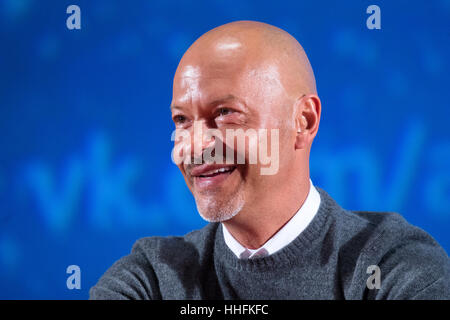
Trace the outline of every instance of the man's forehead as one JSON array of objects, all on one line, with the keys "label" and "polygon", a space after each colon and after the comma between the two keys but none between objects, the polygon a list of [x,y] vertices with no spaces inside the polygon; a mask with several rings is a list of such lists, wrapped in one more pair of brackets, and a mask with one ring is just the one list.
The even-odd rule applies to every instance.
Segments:
[{"label": "man's forehead", "polygon": [[225,79],[229,78],[232,79],[238,77],[241,72],[246,68],[246,59],[242,58],[238,59],[221,59],[219,58],[215,59],[209,58],[211,59],[195,59],[197,60],[187,62],[183,61],[178,68],[174,79],[174,83],[179,85],[188,84],[193,81],[207,80],[212,79]]},{"label": "man's forehead", "polygon": [[179,73],[176,74],[180,77],[180,81],[185,81],[191,79],[199,79],[202,73],[201,67],[200,65],[196,65],[188,64],[190,65],[185,65],[181,67]]},{"label": "man's forehead", "polygon": [[171,107],[195,104],[206,106],[215,105],[219,103],[234,102],[247,106],[250,100],[261,99],[270,95],[271,97],[275,96],[284,95],[284,89],[280,81],[280,76],[279,71],[276,65],[250,65],[243,69],[236,72],[224,72],[208,73],[199,68],[191,66],[185,69],[184,76],[180,76],[174,81],[173,96]]},{"label": "man's forehead", "polygon": [[239,89],[239,79],[241,75],[241,71],[230,68],[218,66],[212,66],[188,65],[178,70],[173,83],[173,102],[179,104],[186,103],[192,100],[198,100],[206,103],[212,101],[227,97],[229,102],[230,97],[236,97],[240,94],[235,90]]}]

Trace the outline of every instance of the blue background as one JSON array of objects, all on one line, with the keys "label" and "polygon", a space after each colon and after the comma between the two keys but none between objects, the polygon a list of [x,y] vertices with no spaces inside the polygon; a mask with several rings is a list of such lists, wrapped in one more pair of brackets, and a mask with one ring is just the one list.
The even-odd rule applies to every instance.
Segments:
[{"label": "blue background", "polygon": [[[450,147],[449,112],[450,1],[266,1],[220,0],[198,1],[81,1],[0,0],[0,299],[86,299],[90,288],[114,261],[127,254],[137,238],[153,235],[181,235],[206,224],[196,212],[193,199],[170,156],[172,126],[169,109],[174,71],[183,53],[196,38],[213,27],[235,20],[247,19],[263,21],[281,27],[297,38],[304,47],[314,68],[323,111],[319,133],[314,144],[311,159],[311,174],[314,184],[325,189],[346,209],[398,211],[410,222],[426,230],[450,252]],[[368,30],[366,9],[371,3],[381,7],[381,30]],[[68,30],[66,9],[72,3],[81,7],[81,30]],[[66,268],[73,264],[81,267],[81,290],[68,290]]]}]

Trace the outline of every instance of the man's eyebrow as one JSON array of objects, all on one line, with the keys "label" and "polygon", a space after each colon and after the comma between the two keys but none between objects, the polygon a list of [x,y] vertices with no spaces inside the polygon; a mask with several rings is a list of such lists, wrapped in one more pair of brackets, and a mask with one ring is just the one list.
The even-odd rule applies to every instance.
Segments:
[{"label": "man's eyebrow", "polygon": [[217,99],[208,104],[213,105],[215,105],[221,103],[230,101],[235,100],[240,100],[233,95],[231,94],[224,96]]},{"label": "man's eyebrow", "polygon": [[174,105],[170,105],[170,110],[172,111],[174,109],[182,109],[182,107]]},{"label": "man's eyebrow", "polygon": [[248,109],[246,104],[245,101],[231,94],[229,94],[227,95],[216,99],[209,103],[209,105],[214,106],[219,105],[223,103],[236,101],[237,102],[243,106],[246,111]]},{"label": "man's eyebrow", "polygon": [[[222,97],[215,99],[211,102],[208,103],[208,105],[213,106],[218,105],[222,103],[233,101],[236,101],[240,103],[246,108],[247,108],[247,106],[245,102],[239,98],[231,94],[229,94]],[[176,109],[184,109],[183,107],[175,105],[171,105],[170,108],[171,110]]]}]

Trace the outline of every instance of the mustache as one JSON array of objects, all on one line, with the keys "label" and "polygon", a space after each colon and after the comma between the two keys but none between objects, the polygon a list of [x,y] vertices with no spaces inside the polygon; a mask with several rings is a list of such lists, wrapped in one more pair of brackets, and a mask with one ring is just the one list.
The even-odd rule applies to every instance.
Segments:
[{"label": "mustache", "polygon": [[[221,153],[223,155],[216,155],[216,149],[215,145],[205,148],[200,155],[198,153],[197,155],[191,154],[188,160],[184,162],[184,166],[185,170],[189,173],[192,169],[201,165],[208,164],[237,164],[237,151],[231,148],[224,143],[223,145],[223,149],[221,149],[226,151]],[[228,160],[232,155],[232,161]]]}]

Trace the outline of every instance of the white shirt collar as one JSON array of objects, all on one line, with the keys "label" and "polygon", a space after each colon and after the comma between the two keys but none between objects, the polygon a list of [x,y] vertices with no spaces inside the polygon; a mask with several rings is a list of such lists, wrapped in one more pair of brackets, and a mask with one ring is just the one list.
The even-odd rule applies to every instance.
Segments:
[{"label": "white shirt collar", "polygon": [[261,247],[257,249],[248,249],[242,246],[231,234],[227,229],[223,223],[222,228],[225,242],[232,252],[239,258],[250,258],[263,255],[270,255],[281,249],[291,242],[307,227],[314,217],[317,212],[321,202],[320,195],[310,179],[310,189],[307,197],[302,206],[292,218],[274,235]]}]

